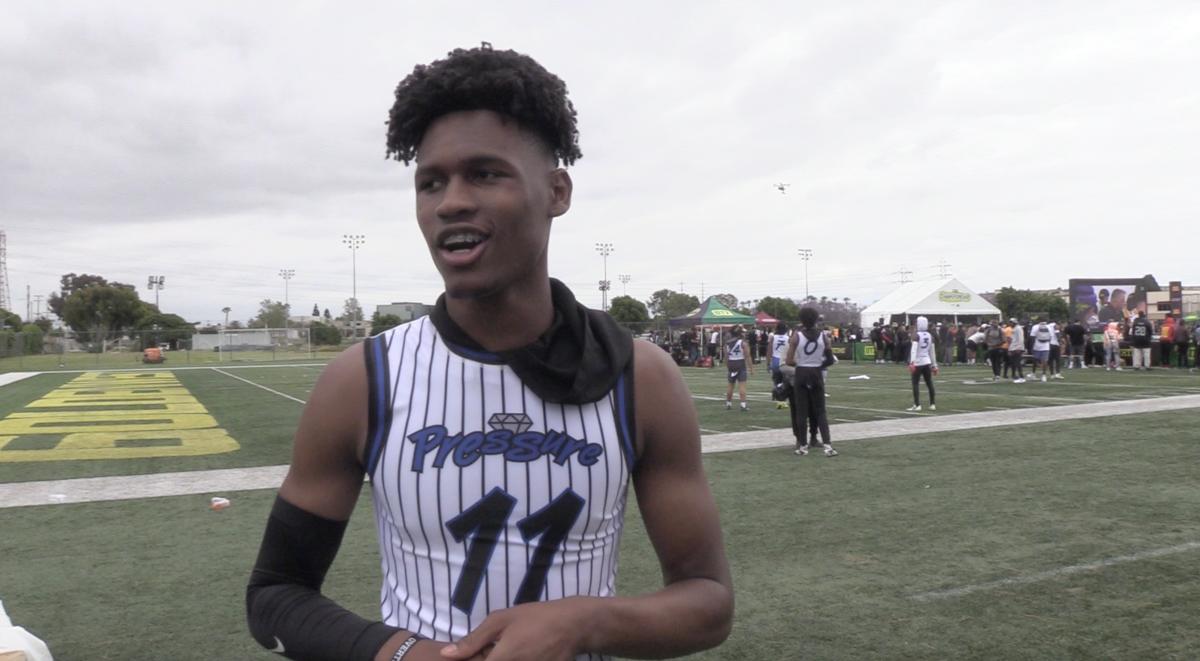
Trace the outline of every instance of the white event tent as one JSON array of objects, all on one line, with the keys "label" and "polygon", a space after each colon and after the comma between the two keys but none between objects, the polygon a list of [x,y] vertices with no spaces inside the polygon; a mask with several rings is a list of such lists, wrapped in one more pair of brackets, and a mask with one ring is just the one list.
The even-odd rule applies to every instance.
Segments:
[{"label": "white event tent", "polygon": [[999,318],[1001,311],[955,278],[908,282],[861,311],[861,326],[868,328],[882,317],[886,324],[893,320],[893,316],[903,317],[905,323],[919,315],[930,317],[946,317],[958,323],[958,316]]}]

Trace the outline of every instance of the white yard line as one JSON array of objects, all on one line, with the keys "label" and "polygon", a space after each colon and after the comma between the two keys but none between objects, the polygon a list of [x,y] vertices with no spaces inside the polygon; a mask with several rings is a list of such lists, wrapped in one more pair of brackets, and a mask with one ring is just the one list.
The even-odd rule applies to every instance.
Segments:
[{"label": "white yard line", "polygon": [[[278,488],[287,466],[271,466],[248,469],[225,469],[179,473],[91,478],[0,484],[0,508],[75,502],[103,501],[230,491]],[[1102,417],[1200,408],[1200,395],[1185,395],[1151,400],[1134,400],[1025,409],[977,412],[951,415],[936,415],[836,424],[831,430],[835,442],[979,429],[1081,419],[1093,420]],[[702,428],[706,435],[701,438],[702,453],[714,453],[769,448],[791,447],[794,443],[790,428],[726,433]]]},{"label": "white yard line", "polygon": [[1150,550],[1123,556],[1113,557],[1090,563],[1069,566],[1024,576],[1015,577],[955,588],[930,591],[909,596],[911,600],[926,602],[941,599],[957,597],[981,591],[1018,585],[1025,585],[1088,571],[1093,571],[1119,564],[1134,562],[1200,549],[1200,542],[1190,542],[1174,546]]},{"label": "white yard line", "polygon": [[239,376],[226,372],[219,368],[209,368],[216,372],[220,373],[248,384],[282,397],[305,405],[306,402],[293,396],[283,393],[268,387],[254,382]]}]

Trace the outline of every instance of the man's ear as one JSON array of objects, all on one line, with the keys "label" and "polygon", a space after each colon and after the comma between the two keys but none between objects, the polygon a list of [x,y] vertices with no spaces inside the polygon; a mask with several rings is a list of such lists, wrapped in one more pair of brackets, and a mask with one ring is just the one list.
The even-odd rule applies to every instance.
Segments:
[{"label": "man's ear", "polygon": [[564,168],[556,168],[549,173],[550,183],[549,189],[551,197],[549,209],[551,218],[564,215],[570,208],[573,189],[573,183],[569,174]]}]

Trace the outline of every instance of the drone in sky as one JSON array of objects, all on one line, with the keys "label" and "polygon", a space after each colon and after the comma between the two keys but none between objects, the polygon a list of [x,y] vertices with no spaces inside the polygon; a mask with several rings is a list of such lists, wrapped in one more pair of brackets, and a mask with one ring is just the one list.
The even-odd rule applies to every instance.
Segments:
[{"label": "drone in sky", "polygon": [[786,194],[786,190],[791,185],[788,183],[777,183],[773,186],[782,194]]}]

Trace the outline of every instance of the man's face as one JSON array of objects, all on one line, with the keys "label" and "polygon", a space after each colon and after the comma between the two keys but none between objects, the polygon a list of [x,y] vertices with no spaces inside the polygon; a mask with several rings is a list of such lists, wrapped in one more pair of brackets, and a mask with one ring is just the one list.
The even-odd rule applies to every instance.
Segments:
[{"label": "man's face", "polygon": [[1119,309],[1124,309],[1126,302],[1126,295],[1124,291],[1117,291],[1112,294],[1110,301],[1110,305],[1114,308]]},{"label": "man's face", "polygon": [[565,171],[556,168],[553,158],[539,140],[513,122],[491,111],[464,111],[443,115],[429,126],[417,150],[415,181],[417,219],[435,264],[444,279],[447,295],[456,299],[492,296],[516,284],[534,283],[547,277],[547,248],[551,219],[565,213],[570,206],[571,182]]}]

